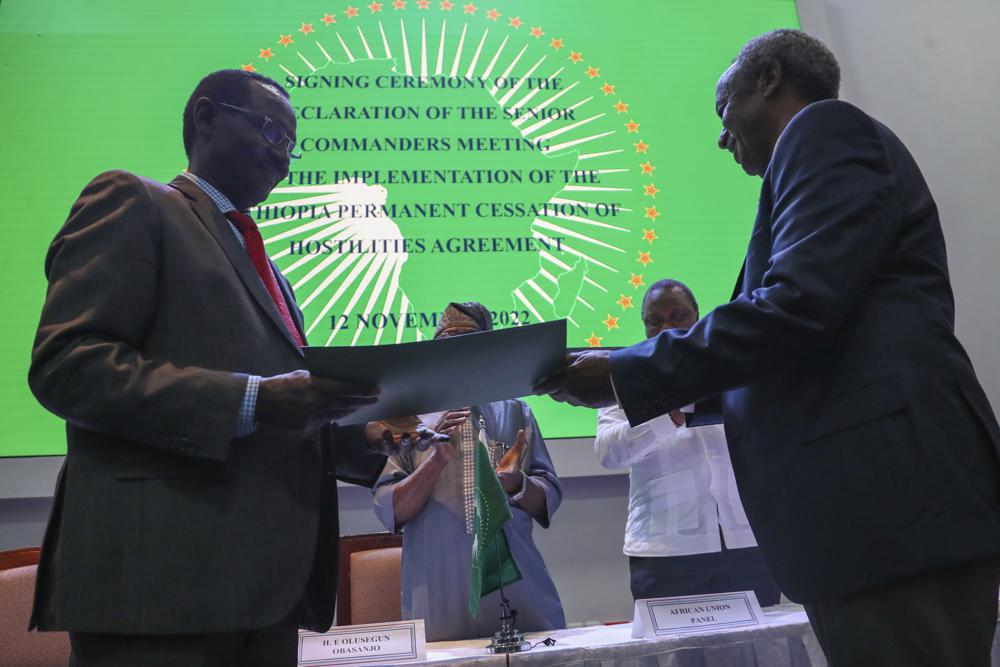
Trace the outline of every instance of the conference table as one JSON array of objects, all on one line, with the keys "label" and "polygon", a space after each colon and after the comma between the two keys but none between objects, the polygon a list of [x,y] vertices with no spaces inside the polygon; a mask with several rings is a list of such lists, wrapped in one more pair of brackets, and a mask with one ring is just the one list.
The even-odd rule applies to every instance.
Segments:
[{"label": "conference table", "polygon": [[[428,643],[426,665],[467,665],[475,667],[537,666],[554,667],[826,667],[827,663],[801,606],[789,604],[764,609],[765,622],[757,627],[693,633],[634,640],[631,636],[631,623],[583,627],[527,635],[526,639],[533,644],[550,637],[556,641],[552,646],[538,645],[528,651],[505,656],[487,653],[488,639]],[[1000,632],[994,641],[993,666],[1000,667]]]},{"label": "conference table", "polygon": [[[599,667],[825,667],[826,663],[819,645],[810,628],[804,611],[797,604],[769,608],[764,611],[765,623],[755,627],[701,632],[642,639],[631,638],[631,623],[583,627],[527,635],[525,639],[534,644],[549,637],[556,641],[552,646],[537,645],[529,651],[509,655],[511,665]],[[428,643],[426,665],[472,665],[476,667],[498,667],[508,665],[507,656],[489,654],[486,649],[489,639]]]}]

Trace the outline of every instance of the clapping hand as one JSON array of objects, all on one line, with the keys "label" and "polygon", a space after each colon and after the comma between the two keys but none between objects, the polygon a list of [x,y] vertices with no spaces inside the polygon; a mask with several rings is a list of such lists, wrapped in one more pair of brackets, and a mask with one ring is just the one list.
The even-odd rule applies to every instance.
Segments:
[{"label": "clapping hand", "polygon": [[445,436],[445,440],[433,442],[435,446],[432,457],[444,464],[450,463],[460,443],[459,431],[469,418],[470,412],[468,408],[446,411],[439,419],[433,430]]},{"label": "clapping hand", "polygon": [[455,444],[457,443],[461,426],[469,419],[470,410],[467,408],[447,411],[442,414],[434,428],[434,431],[450,436]]},{"label": "clapping hand", "polygon": [[505,452],[502,457],[496,468],[496,472],[511,471],[520,467],[520,462],[527,448],[527,433],[525,429],[519,429],[515,439],[515,444]]},{"label": "clapping hand", "polygon": [[616,403],[610,375],[610,353],[605,350],[593,350],[568,354],[564,366],[537,384],[534,388],[535,394],[549,394],[555,401],[565,402],[574,406],[596,408],[612,405]]},{"label": "clapping hand", "polygon": [[369,446],[373,449],[388,456],[394,455],[409,456],[413,450],[424,451],[433,446],[451,445],[449,434],[430,429],[420,422],[418,418],[414,416],[369,423],[366,427],[366,433]]},{"label": "clapping hand", "polygon": [[520,461],[527,447],[527,437],[525,429],[520,429],[517,434],[514,445],[505,453],[496,468],[496,473],[501,484],[507,494],[512,495],[518,492],[522,487],[524,474],[520,468]]}]

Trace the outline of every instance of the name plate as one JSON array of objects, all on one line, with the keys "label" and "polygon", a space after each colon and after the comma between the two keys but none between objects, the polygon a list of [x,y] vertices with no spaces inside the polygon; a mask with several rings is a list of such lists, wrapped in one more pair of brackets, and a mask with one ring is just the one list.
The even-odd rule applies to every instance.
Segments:
[{"label": "name plate", "polygon": [[636,600],[632,630],[632,637],[641,638],[761,625],[763,620],[763,614],[753,591]]},{"label": "name plate", "polygon": [[423,620],[345,626],[334,628],[325,633],[299,632],[298,664],[302,666],[367,665],[393,664],[425,661],[426,657],[426,646],[424,624]]}]

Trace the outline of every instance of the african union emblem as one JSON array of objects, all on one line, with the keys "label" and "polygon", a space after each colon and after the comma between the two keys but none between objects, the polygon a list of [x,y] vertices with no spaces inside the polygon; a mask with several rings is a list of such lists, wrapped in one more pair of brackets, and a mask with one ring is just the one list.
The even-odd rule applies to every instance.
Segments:
[{"label": "african union emblem", "polygon": [[433,331],[437,314],[449,300],[477,300],[493,308],[497,327],[567,318],[570,345],[598,345],[636,298],[656,240],[655,167],[622,93],[565,40],[519,17],[447,0],[399,0],[357,7],[346,4],[290,31],[242,67],[272,76],[288,88],[297,117],[300,159],[287,180],[255,212],[269,253],[295,287],[312,344],[343,345],[391,343],[424,339]]}]

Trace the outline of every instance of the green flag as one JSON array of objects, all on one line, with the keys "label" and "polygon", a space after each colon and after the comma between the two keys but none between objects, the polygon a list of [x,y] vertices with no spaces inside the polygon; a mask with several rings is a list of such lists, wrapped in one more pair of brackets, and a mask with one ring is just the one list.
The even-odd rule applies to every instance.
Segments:
[{"label": "green flag", "polygon": [[481,427],[475,449],[474,466],[475,502],[472,565],[469,587],[469,608],[473,616],[477,616],[481,597],[499,589],[501,585],[509,585],[521,579],[521,574],[512,556],[503,527],[512,517],[506,494],[490,462],[486,442],[485,430]]}]

